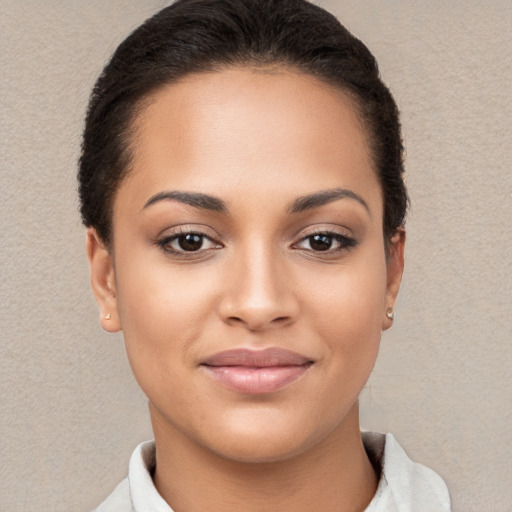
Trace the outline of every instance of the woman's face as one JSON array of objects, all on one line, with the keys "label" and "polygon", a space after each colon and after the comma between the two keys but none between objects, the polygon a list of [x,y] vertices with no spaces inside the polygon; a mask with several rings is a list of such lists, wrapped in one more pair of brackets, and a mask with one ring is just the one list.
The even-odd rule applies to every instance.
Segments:
[{"label": "woman's face", "polygon": [[286,70],[234,69],[213,73],[192,75],[155,93],[135,122],[132,171],[120,186],[114,202],[112,252],[105,250],[91,229],[88,239],[93,285],[103,313],[112,317],[101,321],[108,331],[123,330],[129,360],[136,378],[148,398],[156,436],[181,437],[230,459],[255,461],[284,459],[302,452],[344,430],[357,429],[357,398],[376,360],[382,329],[390,326],[385,309],[395,301],[402,268],[403,235],[393,240],[387,261],[382,227],[383,200],[364,132],[352,102],[342,92],[311,77]]}]

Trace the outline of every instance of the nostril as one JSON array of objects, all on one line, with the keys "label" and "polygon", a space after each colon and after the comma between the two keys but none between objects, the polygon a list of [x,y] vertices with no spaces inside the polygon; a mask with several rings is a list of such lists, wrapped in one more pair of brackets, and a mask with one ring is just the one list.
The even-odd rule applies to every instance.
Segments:
[{"label": "nostril", "polygon": [[236,316],[231,316],[226,319],[227,323],[233,326],[248,326],[248,322],[246,322],[243,318]]},{"label": "nostril", "polygon": [[233,326],[242,326],[249,330],[254,331],[276,328],[281,328],[292,322],[297,318],[299,310],[298,305],[294,299],[289,297],[273,296],[266,294],[263,297],[255,296],[255,293],[238,295],[234,293],[224,296],[219,306],[218,313],[223,322],[227,322]]},{"label": "nostril", "polygon": [[288,316],[281,316],[274,318],[270,320],[263,318],[250,318],[244,319],[243,317],[235,316],[230,316],[225,320],[232,325],[242,325],[251,331],[258,331],[267,328],[284,326],[291,318]]}]

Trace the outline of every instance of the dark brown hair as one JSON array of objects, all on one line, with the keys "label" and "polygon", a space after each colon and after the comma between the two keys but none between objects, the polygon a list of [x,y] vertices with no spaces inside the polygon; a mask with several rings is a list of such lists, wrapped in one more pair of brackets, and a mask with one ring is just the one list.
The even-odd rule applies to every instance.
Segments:
[{"label": "dark brown hair", "polygon": [[356,100],[370,143],[374,164],[382,189],[384,202],[383,231],[388,240],[404,222],[408,200],[403,178],[403,151],[398,110],[389,90],[380,79],[377,63],[365,45],[347,31],[333,15],[305,0],[178,0],[146,21],[119,46],[100,76],[93,90],[87,113],[78,176],[82,218],[85,225],[95,227],[103,240],[109,245],[112,234],[111,219],[115,193],[130,167],[130,127],[141,103],[150,93],[191,73],[215,70],[238,65],[260,66],[277,65],[292,67],[338,87]]}]

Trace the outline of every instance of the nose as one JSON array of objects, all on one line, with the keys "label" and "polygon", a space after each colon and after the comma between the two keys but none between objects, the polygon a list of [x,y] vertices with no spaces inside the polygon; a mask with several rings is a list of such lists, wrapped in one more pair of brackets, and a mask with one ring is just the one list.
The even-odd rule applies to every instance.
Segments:
[{"label": "nose", "polygon": [[262,331],[286,326],[295,322],[299,312],[299,304],[293,290],[293,281],[286,269],[286,263],[281,255],[260,246],[259,250],[254,250],[254,244],[252,249],[244,254],[233,255],[233,260],[229,265],[224,284],[224,292],[220,304],[219,313],[223,321],[231,325],[239,325],[251,331]]}]

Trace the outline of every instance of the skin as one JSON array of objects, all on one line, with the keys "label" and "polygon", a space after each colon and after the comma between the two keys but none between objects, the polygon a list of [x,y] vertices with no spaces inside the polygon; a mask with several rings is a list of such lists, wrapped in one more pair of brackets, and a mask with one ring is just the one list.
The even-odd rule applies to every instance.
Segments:
[{"label": "skin", "polygon": [[[383,239],[383,200],[364,130],[353,102],[341,91],[314,78],[288,69],[261,70],[233,68],[190,76],[153,94],[135,123],[133,170],[118,189],[114,203],[112,247],[106,247],[92,228],[88,230],[87,245],[93,290],[100,306],[102,327],[111,332],[123,329],[126,348],[135,377],[148,398],[157,449],[156,487],[176,512],[235,510],[245,511],[280,510],[363,511],[376,490],[377,479],[360,439],[357,398],[375,364],[382,330],[392,325],[385,311],[395,303],[402,273],[405,233],[400,228],[390,242]],[[302,377],[274,393],[253,396],[227,389],[206,373],[200,362],[218,352],[240,347],[254,349],[280,347],[305,355],[314,362]],[[150,200],[157,195],[175,191],[207,194],[222,200],[226,211],[214,211],[173,199]],[[295,212],[289,211],[298,198],[336,188],[350,193]],[[169,239],[183,231],[203,233],[199,251],[178,252],[182,239]],[[321,252],[310,236],[322,232],[332,248]]]}]

